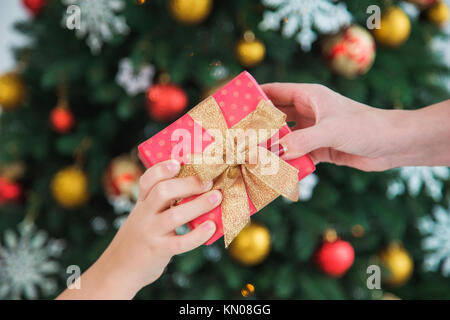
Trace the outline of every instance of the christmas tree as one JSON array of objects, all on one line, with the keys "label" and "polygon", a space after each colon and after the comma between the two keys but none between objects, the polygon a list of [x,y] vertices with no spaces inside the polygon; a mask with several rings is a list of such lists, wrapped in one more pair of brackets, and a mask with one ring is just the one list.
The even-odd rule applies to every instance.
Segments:
[{"label": "christmas tree", "polygon": [[[84,271],[100,256],[131,209],[136,198],[136,185],[143,170],[137,159],[136,146],[159,131],[246,68],[260,82],[302,82],[323,84],[348,97],[378,108],[414,109],[448,99],[450,70],[442,54],[449,51],[449,40],[443,28],[449,19],[448,4],[442,0],[379,1],[375,0],[344,1],[310,0],[129,0],[22,0],[31,17],[15,27],[32,39],[28,46],[15,49],[17,69],[0,77],[0,278],[0,298],[52,298],[65,289],[69,266],[77,265]],[[140,292],[136,298],[209,299],[235,298],[312,299],[450,298],[450,206],[450,169],[445,167],[413,167],[396,169],[382,173],[368,173],[321,163],[315,173],[300,182],[300,202],[292,203],[279,198],[252,218],[252,224],[242,231],[228,251],[220,241],[174,258],[160,279]],[[381,288],[367,286],[371,265],[380,266],[383,274]],[[376,11],[375,4],[382,12],[379,29],[370,30],[369,19]]]}]

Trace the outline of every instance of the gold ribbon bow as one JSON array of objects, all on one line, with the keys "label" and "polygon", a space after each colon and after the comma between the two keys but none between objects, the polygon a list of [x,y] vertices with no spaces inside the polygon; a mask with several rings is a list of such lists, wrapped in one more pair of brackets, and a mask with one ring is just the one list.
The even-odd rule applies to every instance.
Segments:
[{"label": "gold ribbon bow", "polygon": [[[229,129],[219,106],[213,97],[209,97],[190,111],[189,115],[214,137],[214,141],[200,155],[196,154],[191,155],[191,161],[182,167],[179,176],[184,177],[194,175],[198,176],[202,182],[214,181],[213,189],[221,189],[223,197],[221,207],[225,246],[226,248],[239,233],[250,222],[250,210],[248,197],[258,211],[280,195],[284,196],[294,201],[298,200],[298,170],[265,148],[257,145],[268,140],[276,132],[285,125],[286,115],[273,106],[270,101],[261,100],[256,109],[239,122]],[[245,133],[247,129],[258,134],[245,136],[245,143],[236,143],[236,133]],[[221,161],[224,156],[232,154],[232,159],[227,159],[218,163],[214,163],[218,155]],[[250,149],[252,142],[256,152],[252,153]],[[274,168],[276,172],[272,172],[269,167]],[[240,160],[238,155],[243,155]],[[233,136],[233,140],[228,138]]]}]

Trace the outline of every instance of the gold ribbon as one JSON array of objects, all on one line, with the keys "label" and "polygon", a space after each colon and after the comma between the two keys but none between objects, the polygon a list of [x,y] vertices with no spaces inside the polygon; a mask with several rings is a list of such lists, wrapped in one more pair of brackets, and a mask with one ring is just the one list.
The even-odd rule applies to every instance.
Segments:
[{"label": "gold ribbon", "polygon": [[[261,100],[256,109],[235,125],[229,129],[219,106],[213,97],[209,97],[190,111],[189,115],[214,137],[214,141],[200,155],[192,154],[190,163],[182,166],[179,176],[184,177],[194,175],[198,176],[202,182],[214,181],[213,189],[221,189],[223,197],[221,205],[225,247],[227,247],[239,233],[251,221],[248,197],[258,211],[280,195],[284,196],[294,201],[298,200],[298,170],[265,148],[257,145],[266,141],[276,132],[285,125],[286,115],[273,106],[270,101]],[[230,143],[229,136],[233,137],[239,129],[251,129],[258,134],[246,137],[245,143],[238,144],[234,138]],[[220,160],[224,160],[224,156],[232,154],[232,158],[218,163],[214,163],[218,155]],[[257,159],[249,149],[252,143],[257,151]],[[267,173],[270,166],[277,166],[277,172]],[[243,160],[239,161],[239,155],[244,155]],[[217,149],[221,154],[216,155]],[[265,161],[261,161],[264,157]]]}]

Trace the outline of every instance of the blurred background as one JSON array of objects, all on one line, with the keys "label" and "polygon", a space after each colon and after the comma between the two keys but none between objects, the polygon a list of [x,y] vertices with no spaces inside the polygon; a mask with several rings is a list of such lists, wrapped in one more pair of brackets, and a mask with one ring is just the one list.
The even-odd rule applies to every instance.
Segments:
[{"label": "blurred background", "polygon": [[[137,157],[137,145],[154,135],[242,71],[247,70],[261,83],[278,81],[321,83],[357,101],[384,109],[415,109],[450,98],[450,3],[443,0],[362,0],[356,1],[294,0],[7,0],[0,2],[0,299],[52,299],[65,288],[70,264],[86,270],[104,250],[134,205],[137,182],[144,169]],[[367,173],[320,163],[315,173],[300,182],[300,202],[292,203],[280,198],[252,217],[252,224],[245,228],[227,251],[220,240],[173,259],[161,278],[138,294],[139,299],[446,299],[450,298],[450,169],[446,167],[407,167],[380,173]],[[374,268],[380,267],[381,283],[369,278]],[[373,16],[380,12],[379,28],[372,30],[377,21]]]}]

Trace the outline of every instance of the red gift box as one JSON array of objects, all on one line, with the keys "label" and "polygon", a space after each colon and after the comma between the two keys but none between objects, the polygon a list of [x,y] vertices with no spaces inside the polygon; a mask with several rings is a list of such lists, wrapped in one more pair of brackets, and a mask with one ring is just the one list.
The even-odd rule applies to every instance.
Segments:
[{"label": "red gift box", "polygon": [[[213,142],[212,136],[196,122],[192,118],[189,114],[185,114],[173,123],[146,141],[139,145],[139,157],[143,163],[147,168],[157,163],[174,158],[182,163],[186,162],[187,157],[191,154],[185,154],[174,149],[177,148],[192,154],[201,154],[207,146]],[[269,100],[254,78],[248,72],[244,71],[220,89],[212,96],[220,107],[229,129],[256,109],[261,100]],[[215,233],[206,244],[208,245],[213,243],[218,239],[223,236],[223,227],[220,206],[213,210],[195,219],[188,224],[191,229],[208,220],[212,220],[216,223],[217,229]],[[298,177],[299,181],[314,171],[315,167],[308,155],[285,162],[298,169]],[[290,132],[290,128],[286,125],[278,131],[278,138],[282,137]],[[254,214],[257,210],[249,198],[250,215]],[[265,147],[270,146],[276,142],[272,137],[266,142]],[[184,136],[178,134],[177,129],[183,129]],[[191,136],[186,140],[186,131]],[[193,198],[185,200],[188,201]]]}]

